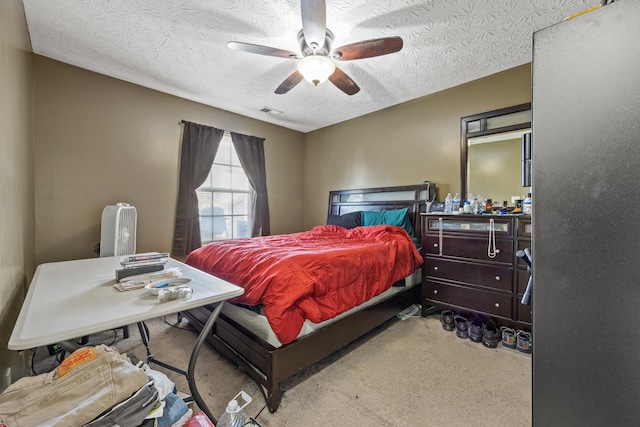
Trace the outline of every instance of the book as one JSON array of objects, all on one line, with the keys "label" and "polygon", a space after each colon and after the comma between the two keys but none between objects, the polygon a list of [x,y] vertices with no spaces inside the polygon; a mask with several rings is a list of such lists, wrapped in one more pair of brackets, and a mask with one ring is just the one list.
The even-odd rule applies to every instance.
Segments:
[{"label": "book", "polygon": [[141,266],[136,268],[126,268],[115,271],[116,279],[118,282],[127,277],[131,276],[138,275],[160,271],[164,269],[164,264],[154,264],[152,265]]},{"label": "book", "polygon": [[139,268],[144,266],[157,265],[164,265],[168,262],[169,258],[161,258],[159,259],[144,260],[136,261],[132,261],[120,262],[121,266],[125,269]]},{"label": "book", "polygon": [[170,255],[167,251],[162,253],[152,253],[136,254],[122,257],[120,262],[127,262],[144,261],[160,259],[169,258]]}]

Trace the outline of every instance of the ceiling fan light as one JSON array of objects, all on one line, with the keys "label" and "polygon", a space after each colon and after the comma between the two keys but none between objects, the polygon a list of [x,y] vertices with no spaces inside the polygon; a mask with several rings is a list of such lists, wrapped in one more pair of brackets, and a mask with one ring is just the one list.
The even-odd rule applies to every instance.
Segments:
[{"label": "ceiling fan light", "polygon": [[298,72],[309,82],[317,86],[319,84],[323,83],[332,75],[335,70],[335,64],[325,56],[315,55],[309,55],[298,62],[297,67]]}]

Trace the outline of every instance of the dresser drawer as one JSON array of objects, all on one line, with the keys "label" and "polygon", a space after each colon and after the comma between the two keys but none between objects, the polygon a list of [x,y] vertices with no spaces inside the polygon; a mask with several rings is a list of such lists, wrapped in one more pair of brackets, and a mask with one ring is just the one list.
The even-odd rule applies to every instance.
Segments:
[{"label": "dresser drawer", "polygon": [[467,308],[511,319],[512,296],[488,291],[482,291],[475,289],[456,285],[448,284],[427,280],[426,285],[426,299]]},{"label": "dresser drawer", "polygon": [[480,286],[493,288],[509,292],[513,291],[512,282],[513,271],[512,267],[496,264],[483,264],[460,261],[454,261],[443,258],[426,257],[427,275],[430,277],[434,277],[472,284]]},{"label": "dresser drawer", "polygon": [[514,220],[510,217],[495,217],[469,216],[465,215],[461,216],[453,215],[451,216],[431,216],[427,217],[425,230],[429,233],[438,233],[441,229],[444,233],[466,235],[487,235],[491,229],[495,232],[496,237],[514,237]]},{"label": "dresser drawer", "polygon": [[529,217],[523,217],[518,219],[518,230],[517,234],[519,238],[526,238],[530,239],[532,234],[532,227],[531,218]]},{"label": "dresser drawer", "polygon": [[463,258],[475,259],[485,261],[498,262],[512,264],[513,260],[513,240],[507,240],[495,239],[495,248],[499,251],[494,258],[490,258],[488,254],[489,246],[489,238],[478,238],[447,236],[443,236],[441,245],[439,235],[426,235],[426,254],[439,256],[442,249],[442,256],[449,256]]}]

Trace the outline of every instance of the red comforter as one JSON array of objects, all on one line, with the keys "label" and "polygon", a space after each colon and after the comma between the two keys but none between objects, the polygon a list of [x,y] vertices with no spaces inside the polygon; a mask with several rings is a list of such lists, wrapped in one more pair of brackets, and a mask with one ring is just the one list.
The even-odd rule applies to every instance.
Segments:
[{"label": "red comforter", "polygon": [[245,293],[231,302],[249,305],[263,304],[265,314],[274,332],[282,344],[292,342],[297,336],[305,319],[318,323],[331,318],[383,292],[399,280],[409,275],[422,264],[422,258],[406,231],[399,227],[385,225],[350,228],[328,225],[314,227],[311,231],[291,234],[224,241],[209,244],[192,252],[185,263],[245,288]]}]

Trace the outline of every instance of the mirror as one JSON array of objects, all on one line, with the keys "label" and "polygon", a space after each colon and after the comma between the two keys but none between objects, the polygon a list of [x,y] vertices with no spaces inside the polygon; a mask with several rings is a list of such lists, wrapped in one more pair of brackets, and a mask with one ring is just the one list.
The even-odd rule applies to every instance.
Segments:
[{"label": "mirror", "polygon": [[461,187],[460,192],[462,200],[467,200],[470,192],[476,195],[480,194],[483,198],[500,202],[507,201],[509,206],[514,206],[514,198],[520,198],[531,190],[527,187],[523,187],[523,164],[526,160],[523,156],[523,135],[531,132],[531,102],[510,107],[461,118]]}]

